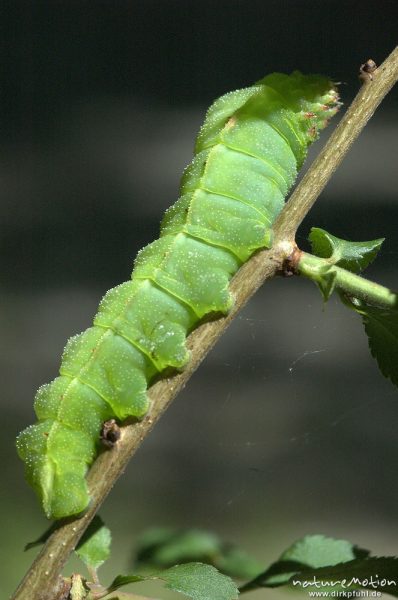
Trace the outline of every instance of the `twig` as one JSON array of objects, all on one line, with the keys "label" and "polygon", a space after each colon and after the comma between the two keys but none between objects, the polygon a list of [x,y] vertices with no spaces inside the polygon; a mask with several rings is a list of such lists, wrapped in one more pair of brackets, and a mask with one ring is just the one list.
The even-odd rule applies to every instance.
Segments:
[{"label": "twig", "polygon": [[360,276],[343,268],[337,266],[330,263],[328,259],[317,257],[304,252],[297,252],[297,259],[296,272],[316,282],[322,282],[325,278],[325,268],[327,268],[327,276],[333,281],[333,285],[332,289],[338,289],[349,296],[363,300],[366,304],[390,310],[396,310],[398,305],[398,295],[388,288]]},{"label": "twig", "polygon": [[151,411],[141,422],[123,426],[121,438],[112,450],[104,453],[98,458],[88,475],[88,479],[92,502],[87,512],[80,518],[62,524],[50,537],[13,596],[13,600],[54,600],[54,591],[59,585],[61,569],[101,504],[146,436],[171,402],[183,387],[232,320],[262,284],[278,272],[287,256],[293,251],[295,232],[333,172],[378,105],[398,78],[398,47],[375,72],[372,80],[364,84],[346,115],[318,158],[313,164],[285,207],[276,223],[276,240],[272,249],[258,252],[238,271],[231,284],[231,290],[236,299],[235,306],[227,317],[201,325],[189,336],[188,345],[191,351],[191,361],[184,372],[158,382],[150,388]]}]

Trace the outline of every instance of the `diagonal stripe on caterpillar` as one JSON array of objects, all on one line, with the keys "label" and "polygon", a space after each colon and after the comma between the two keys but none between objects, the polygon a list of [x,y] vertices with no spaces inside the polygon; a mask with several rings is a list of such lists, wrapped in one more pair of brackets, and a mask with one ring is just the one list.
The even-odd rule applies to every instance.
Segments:
[{"label": "diagonal stripe on caterpillar", "polygon": [[122,421],[129,417],[142,418],[148,410],[147,387],[155,376],[166,369],[183,369],[189,359],[185,342],[187,334],[209,313],[228,313],[233,301],[229,291],[229,281],[239,268],[257,249],[270,247],[272,240],[272,225],[307,153],[307,148],[339,108],[337,91],[327,78],[294,72],[290,75],[273,73],[252,86],[221,96],[210,108],[196,142],[194,159],[183,174],[179,200],[167,210],[161,224],[160,238],[139,251],[130,280],[109,291],[102,301],[92,327],[69,340],[63,354],[59,377],[39,389],[34,401],[38,422],[21,432],[17,439],[17,450],[25,465],[26,478],[36,491],[49,518],[58,519],[83,512],[90,500],[85,475],[97,453],[103,423],[111,419]]}]

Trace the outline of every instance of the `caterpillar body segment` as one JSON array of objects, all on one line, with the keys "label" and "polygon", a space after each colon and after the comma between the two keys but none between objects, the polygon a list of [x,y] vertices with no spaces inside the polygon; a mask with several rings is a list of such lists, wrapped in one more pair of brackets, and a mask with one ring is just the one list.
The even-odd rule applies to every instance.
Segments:
[{"label": "caterpillar body segment", "polygon": [[57,519],[80,513],[86,508],[90,500],[85,477],[88,467],[98,454],[102,424],[110,419],[142,418],[148,410],[147,388],[155,376],[167,369],[183,369],[189,359],[185,338],[208,313],[227,313],[233,305],[228,283],[239,268],[257,249],[270,247],[272,240],[272,225],[305,157],[307,148],[339,106],[337,93],[328,79],[318,76],[306,76],[296,72],[291,75],[271,74],[251,87],[224,95],[211,106],[197,138],[194,158],[183,174],[179,199],[165,214],[161,223],[160,238],[139,251],[130,280],[112,289],[103,298],[92,327],[69,341],[63,354],[59,378],[39,389],[34,403],[38,422],[24,430],[17,438],[17,450],[25,465],[26,477],[37,492],[47,517]]}]

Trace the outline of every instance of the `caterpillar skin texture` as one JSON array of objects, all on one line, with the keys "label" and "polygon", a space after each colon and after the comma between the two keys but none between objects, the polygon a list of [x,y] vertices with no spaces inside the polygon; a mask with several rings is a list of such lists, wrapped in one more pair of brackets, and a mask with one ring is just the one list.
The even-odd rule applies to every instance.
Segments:
[{"label": "caterpillar skin texture", "polygon": [[147,386],[155,376],[166,369],[183,369],[189,359],[185,338],[204,316],[210,313],[228,313],[233,302],[229,289],[229,281],[239,268],[256,250],[270,246],[272,235],[271,227],[305,157],[309,145],[336,112],[339,104],[336,90],[328,79],[295,72],[291,75],[271,74],[250,87],[226,94],[211,105],[197,139],[194,158],[183,174],[179,199],[164,215],[158,239],[139,251],[130,280],[109,291],[102,300],[92,327],[69,340],[63,354],[59,377],[38,390],[34,403],[38,422],[24,430],[17,438],[18,453],[25,463],[27,479],[36,491],[49,518],[58,519],[83,512],[90,500],[85,475],[99,450],[99,438],[103,422],[113,418],[123,422],[127,417],[142,418],[148,410]]}]

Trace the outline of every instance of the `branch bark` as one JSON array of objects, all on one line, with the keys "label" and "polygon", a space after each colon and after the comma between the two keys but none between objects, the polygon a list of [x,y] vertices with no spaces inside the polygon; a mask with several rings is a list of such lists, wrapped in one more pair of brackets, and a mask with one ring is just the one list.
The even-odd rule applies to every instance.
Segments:
[{"label": "branch bark", "polygon": [[87,512],[80,518],[63,522],[47,541],[13,596],[13,600],[53,600],[61,584],[60,573],[69,555],[75,547],[86,528],[118,478],[124,471],[128,462],[157,421],[194,372],[233,319],[262,284],[277,273],[294,248],[294,237],[298,227],[332,174],[383,98],[398,79],[398,47],[374,73],[373,78],[363,85],[356,98],[323,150],[314,162],[286,205],[275,225],[275,242],[272,249],[259,252],[244,264],[231,282],[231,290],[236,299],[235,306],[228,316],[201,325],[187,338],[192,358],[186,370],[156,383],[149,390],[151,405],[150,411],[142,422],[123,425],[121,439],[111,451],[105,452],[97,459],[88,476],[88,480],[92,502]]}]

